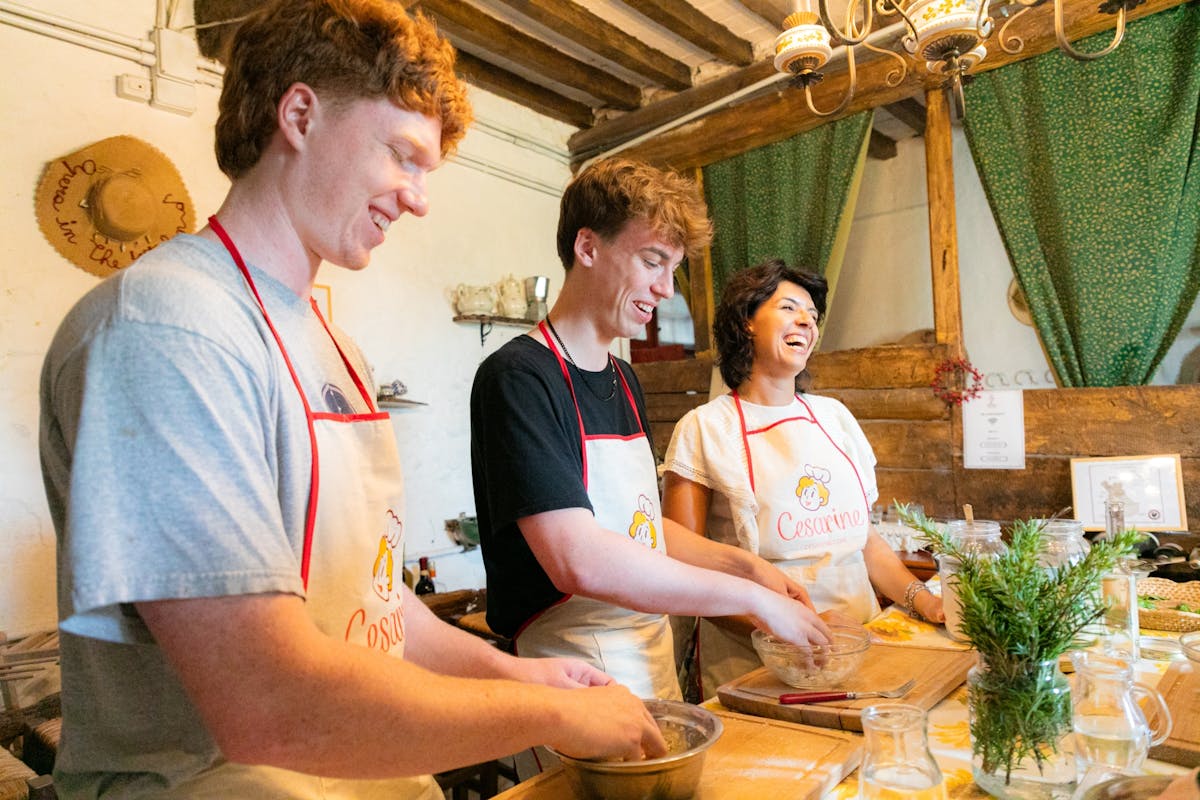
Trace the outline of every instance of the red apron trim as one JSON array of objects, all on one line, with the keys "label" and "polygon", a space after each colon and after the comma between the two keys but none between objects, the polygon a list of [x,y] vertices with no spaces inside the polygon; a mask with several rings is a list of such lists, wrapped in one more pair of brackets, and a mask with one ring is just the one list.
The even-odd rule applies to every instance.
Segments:
[{"label": "red apron trim", "polygon": [[[630,387],[622,370],[618,368],[614,361],[612,366],[620,378],[627,401],[637,420],[639,428],[639,434],[645,436],[645,427],[632,394]],[[612,362],[612,355],[608,357]]]},{"label": "red apron trim", "polygon": [[796,398],[806,409],[812,418],[812,422],[817,426],[829,441],[832,446],[846,459],[855,475],[860,487],[860,491],[869,510],[870,503],[867,500],[861,476],[854,461],[848,455],[833,439],[817,419],[812,410],[798,393]]},{"label": "red apron trim", "polygon": [[566,602],[572,598],[573,594],[564,594],[563,596],[548,606],[532,615],[522,623],[511,638],[514,655],[519,655],[517,650],[519,637],[530,625],[551,609]]},{"label": "red apron trim", "polygon": [[338,352],[352,380],[358,389],[367,407],[372,412],[378,412],[372,393],[368,392],[361,379],[330,329],[320,311],[316,300],[310,297],[310,305]]},{"label": "red apron trim", "polygon": [[799,416],[794,417],[790,417],[779,420],[765,427],[747,431],[747,435],[752,435],[765,433],[777,426],[789,422],[798,421],[811,422],[815,422],[814,418]]},{"label": "red apron trim", "polygon": [[314,420],[323,420],[350,423],[356,422],[379,421],[385,420],[389,418],[388,413],[375,411],[370,413],[348,414],[342,414],[330,412],[313,412],[312,416]]},{"label": "red apron trim", "polygon": [[755,492],[755,483],[752,460],[750,456],[750,451],[747,430],[744,417],[744,414],[738,393],[735,390],[732,395],[739,418],[740,430],[747,462],[749,480],[752,492]]},{"label": "red apron trim", "polygon": [[585,437],[587,441],[600,440],[612,440],[633,441],[639,439],[646,438],[643,432],[628,435],[608,434],[599,434],[589,435]]},{"label": "red apron trim", "polygon": [[586,434],[580,409],[565,361],[559,352],[549,333],[546,323],[542,320],[539,324],[538,328],[551,351],[554,355],[570,391],[575,408],[580,431],[580,443],[582,462],[582,480],[586,491],[588,487],[588,469],[586,445]]},{"label": "red apron trim", "polygon": [[319,485],[319,463],[313,413],[281,338],[267,312],[252,278],[244,261],[232,240],[214,215],[209,218],[209,224],[225,246],[248,285],[279,348],[283,359],[299,395],[305,411],[311,448],[311,471],[310,494],[307,506],[301,568],[302,585],[307,589],[313,534],[316,517],[316,507]]}]

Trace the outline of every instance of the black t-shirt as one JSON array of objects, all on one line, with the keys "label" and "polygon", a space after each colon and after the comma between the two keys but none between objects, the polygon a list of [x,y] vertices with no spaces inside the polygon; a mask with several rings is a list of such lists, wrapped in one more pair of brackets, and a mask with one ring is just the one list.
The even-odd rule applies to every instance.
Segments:
[{"label": "black t-shirt", "polygon": [[[487,623],[495,632],[511,637],[525,621],[563,597],[536,560],[517,525],[517,519],[549,511],[570,508],[593,509],[583,485],[581,435],[575,404],[555,355],[539,341],[520,335],[486,359],[476,373],[471,396],[471,447],[473,482],[483,559],[487,576]],[[639,432],[639,418],[647,419],[641,387],[627,362],[612,358],[629,385],[638,409],[635,416],[619,378],[613,398],[605,400],[612,388],[613,371],[587,372],[567,363],[586,433],[628,436]]]}]

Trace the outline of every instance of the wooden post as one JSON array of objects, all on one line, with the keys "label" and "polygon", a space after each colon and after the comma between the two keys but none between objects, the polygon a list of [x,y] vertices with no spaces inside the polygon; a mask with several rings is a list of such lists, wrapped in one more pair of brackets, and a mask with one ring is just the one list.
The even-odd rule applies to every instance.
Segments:
[{"label": "wooden post", "polygon": [[926,90],[926,114],[925,145],[935,340],[939,344],[946,344],[961,347],[963,339],[954,189],[951,124],[948,100],[942,87],[931,87]]},{"label": "wooden post", "polygon": [[[711,355],[714,349],[711,327],[714,314],[714,291],[712,270],[711,247],[706,247],[701,257],[689,261],[689,291],[688,304],[694,323],[695,353],[698,357],[703,354]],[[699,188],[703,192],[703,171],[698,166],[694,171],[693,176]]]}]

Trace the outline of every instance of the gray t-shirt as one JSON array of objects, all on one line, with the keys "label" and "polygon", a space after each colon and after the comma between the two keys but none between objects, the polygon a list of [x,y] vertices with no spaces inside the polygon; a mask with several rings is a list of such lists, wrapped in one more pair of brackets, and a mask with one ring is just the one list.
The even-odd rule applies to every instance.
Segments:
[{"label": "gray t-shirt", "polygon": [[[42,373],[40,448],[45,485],[58,538],[58,591],[62,649],[64,728],[55,777],[60,795],[136,797],[147,790],[163,790],[219,761],[219,752],[132,604],[139,601],[281,592],[303,595],[299,566],[310,483],[311,452],[303,406],[273,335],[231,258],[221,246],[195,236],[178,236],[88,293],[65,318],[49,350]],[[314,411],[363,412],[367,407],[309,301],[251,266],[251,273]],[[368,388],[374,383],[357,348],[340,333],[337,339]]]}]

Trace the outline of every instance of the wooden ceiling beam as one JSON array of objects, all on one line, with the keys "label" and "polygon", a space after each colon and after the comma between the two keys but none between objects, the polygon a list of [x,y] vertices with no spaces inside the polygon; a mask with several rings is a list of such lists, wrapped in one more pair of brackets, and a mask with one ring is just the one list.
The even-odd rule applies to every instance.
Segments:
[{"label": "wooden ceiling beam", "polygon": [[727,96],[776,74],[772,61],[763,61],[693,88],[653,102],[640,109],[626,113],[573,134],[567,142],[574,162],[583,161],[602,151],[619,145],[681,116]]},{"label": "wooden ceiling beam", "polygon": [[493,53],[548,79],[587,94],[615,107],[628,110],[639,107],[642,97],[640,88],[622,81],[602,70],[568,56],[555,48],[457,0],[421,0],[419,7],[437,22],[440,29],[454,42],[463,42],[482,52]]},{"label": "wooden ceiling beam", "polygon": [[622,0],[625,4],[682,38],[725,61],[741,66],[748,66],[754,62],[753,48],[751,43],[739,37],[701,12],[685,0]]},{"label": "wooden ceiling beam", "polygon": [[883,106],[891,115],[910,128],[919,136],[924,135],[926,124],[926,107],[914,98],[905,98]]},{"label": "wooden ceiling beam", "polygon": [[782,21],[787,16],[786,3],[771,0],[739,0],[740,4],[770,24],[780,28],[782,33]]},{"label": "wooden ceiling beam", "polygon": [[460,77],[477,86],[540,113],[563,122],[580,127],[591,125],[594,117],[591,108],[489,63],[463,50],[458,50],[456,62],[456,70]]},{"label": "wooden ceiling beam", "polygon": [[888,160],[897,156],[897,141],[876,130],[871,129],[868,144],[868,157],[880,160]]},{"label": "wooden ceiling beam", "polygon": [[525,16],[570,39],[586,49],[666,88],[678,91],[693,86],[691,69],[686,64],[648,47],[642,42],[621,29],[570,0],[498,0]]},{"label": "wooden ceiling beam", "polygon": [[[831,121],[832,117],[817,117],[808,111],[802,91],[787,89],[752,99],[733,108],[720,110],[623,151],[623,155],[682,170],[703,166],[792,136]],[[847,116],[866,109],[896,102],[924,91],[926,85],[937,85],[941,80],[920,67],[912,68],[899,86],[887,86],[886,75],[892,68],[889,59],[876,59],[859,66],[857,93],[840,116]],[[1025,48],[1018,54],[1005,53],[996,40],[1000,25],[986,43],[989,55],[980,65],[979,71],[987,71],[1047,52],[1057,46],[1053,30],[1053,7],[1049,3],[1029,9],[1007,32],[1024,40]],[[1114,28],[1115,16],[1097,12],[1094,0],[1064,0],[1064,15],[1072,40]],[[844,70],[829,73],[812,91],[814,104],[819,108],[837,106],[847,89],[848,78]],[[1132,20],[1182,4],[1189,0],[1148,0],[1128,14]]]}]

